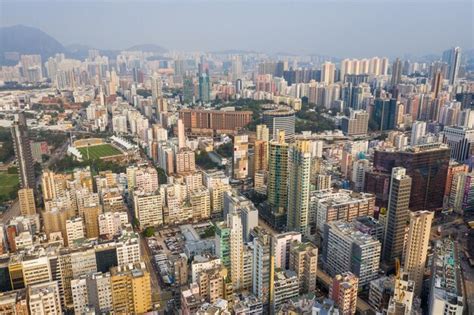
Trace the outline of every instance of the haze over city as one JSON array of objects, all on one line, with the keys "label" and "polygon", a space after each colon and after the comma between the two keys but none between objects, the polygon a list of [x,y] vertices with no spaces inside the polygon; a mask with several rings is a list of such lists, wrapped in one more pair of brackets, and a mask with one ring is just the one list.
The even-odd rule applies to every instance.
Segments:
[{"label": "haze over city", "polygon": [[122,49],[138,44],[153,43],[171,50],[188,50],[213,51],[233,49],[275,53],[311,54],[328,55],[336,57],[361,57],[369,55],[403,56],[407,54],[418,56],[441,52],[447,46],[461,46],[467,50],[473,48],[473,5],[472,1],[298,1],[186,1],[110,1],[0,1],[0,26],[20,24],[37,27],[56,38],[65,45],[81,44],[100,49]]}]

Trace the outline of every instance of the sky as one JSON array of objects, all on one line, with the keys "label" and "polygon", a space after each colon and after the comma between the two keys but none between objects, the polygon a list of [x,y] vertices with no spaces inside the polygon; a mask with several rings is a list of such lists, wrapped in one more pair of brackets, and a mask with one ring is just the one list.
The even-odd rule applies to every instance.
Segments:
[{"label": "sky", "polygon": [[49,34],[65,45],[82,44],[101,49],[122,49],[138,44],[150,43],[159,45],[171,50],[202,51],[215,51],[231,49],[248,50],[271,53],[284,52],[298,54],[330,55],[335,57],[394,56],[437,54],[451,46],[460,46],[465,50],[474,48],[474,1],[468,0],[298,0],[294,1],[248,0],[242,1],[220,0],[164,0],[152,1],[98,0],[46,1],[0,0],[0,26],[20,24],[37,27]]}]

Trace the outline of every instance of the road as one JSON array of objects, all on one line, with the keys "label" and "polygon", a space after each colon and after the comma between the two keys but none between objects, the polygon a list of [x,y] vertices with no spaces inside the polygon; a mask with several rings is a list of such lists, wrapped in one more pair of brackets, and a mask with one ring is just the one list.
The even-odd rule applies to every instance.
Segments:
[{"label": "road", "polygon": [[145,262],[147,269],[150,273],[151,284],[152,290],[152,304],[159,303],[161,307],[161,286],[160,288],[158,277],[152,262],[152,256],[150,250],[144,237],[140,236],[140,251],[142,256],[142,260]]},{"label": "road", "polygon": [[7,224],[12,218],[20,215],[20,209],[18,199],[16,199],[8,209],[4,212],[2,214],[0,217],[0,219],[3,224]]}]

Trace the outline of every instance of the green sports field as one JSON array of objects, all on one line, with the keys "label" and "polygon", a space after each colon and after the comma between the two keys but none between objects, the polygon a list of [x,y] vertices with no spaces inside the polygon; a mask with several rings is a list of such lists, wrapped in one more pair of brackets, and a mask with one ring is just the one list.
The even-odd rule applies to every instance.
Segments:
[{"label": "green sports field", "polygon": [[19,180],[18,174],[9,174],[6,172],[0,172],[0,200],[7,200],[11,194],[17,191]]},{"label": "green sports field", "polygon": [[97,145],[88,147],[84,147],[78,148],[82,155],[84,160],[91,159],[98,159],[102,157],[106,157],[111,156],[122,154],[120,150],[109,144],[99,144],[101,145]]}]

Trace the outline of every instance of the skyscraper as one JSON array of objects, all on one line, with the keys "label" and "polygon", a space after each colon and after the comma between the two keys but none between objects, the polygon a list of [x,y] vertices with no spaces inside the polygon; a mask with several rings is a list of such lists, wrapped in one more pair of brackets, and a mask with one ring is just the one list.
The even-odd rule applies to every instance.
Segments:
[{"label": "skyscraper", "polygon": [[360,285],[364,286],[378,277],[381,248],[381,243],[371,235],[360,232],[356,227],[355,223],[350,223],[342,220],[324,224],[323,251],[323,262],[326,269],[332,277],[346,271],[350,271],[358,277]]},{"label": "skyscraper", "polygon": [[36,209],[34,195],[33,189],[29,188],[23,188],[18,190],[18,196],[20,207],[20,212],[22,216],[32,215],[36,214]]},{"label": "skyscraper", "polygon": [[321,82],[328,84],[330,84],[334,83],[335,79],[335,64],[334,64],[330,62],[326,62],[322,65],[321,70]]},{"label": "skyscraper", "polygon": [[406,169],[399,167],[392,168],[387,217],[385,231],[385,235],[383,251],[383,258],[387,263],[392,264],[396,258],[401,259],[403,252],[403,248],[405,236],[405,230],[407,226],[410,211],[408,207],[409,205],[412,180],[410,176],[406,175]]},{"label": "skyscraper", "polygon": [[14,144],[14,148],[16,157],[18,162],[20,183],[21,188],[29,188],[36,189],[35,180],[34,165],[28,133],[27,124],[25,116],[23,112],[19,112],[17,120],[12,124],[11,131]]},{"label": "skyscraper", "polygon": [[391,82],[390,82],[393,87],[401,82],[402,67],[402,63],[400,59],[398,58],[397,58],[392,65],[392,71]]},{"label": "skyscraper", "polygon": [[443,75],[441,70],[439,68],[434,74],[432,80],[431,91],[433,94],[434,98],[437,98],[441,90],[442,85],[443,81]]},{"label": "skyscraper", "polygon": [[184,125],[183,121],[180,119],[178,119],[177,127],[178,131],[178,148],[181,149],[186,147],[186,139]]},{"label": "skyscraper", "polygon": [[349,136],[358,135],[363,135],[367,134],[368,125],[369,119],[369,115],[366,111],[362,110],[352,110],[351,108],[349,117],[343,117],[341,121],[341,128],[344,133]]},{"label": "skyscraper", "polygon": [[287,190],[288,184],[288,145],[285,141],[285,135],[284,131],[280,131],[278,138],[275,140],[270,141],[268,173],[268,194],[267,192],[269,207],[270,205],[273,217],[284,217],[286,213],[288,198],[288,194]]},{"label": "skyscraper", "polygon": [[271,295],[271,288],[274,269],[274,257],[272,253],[272,236],[265,230],[260,228],[256,230],[257,237],[253,241],[253,250],[252,287],[252,291],[255,296],[261,300],[265,307],[268,303]]},{"label": "skyscraper", "polygon": [[184,77],[183,82],[183,102],[186,103],[190,103],[194,101],[195,92],[194,81],[193,83],[193,78],[189,77]]},{"label": "skyscraper", "polygon": [[153,102],[155,105],[158,104],[158,100],[162,95],[162,84],[161,77],[155,73],[154,73],[151,78],[151,84],[152,98]]},{"label": "skyscraper", "polygon": [[[441,209],[443,204],[443,197],[449,164],[449,159],[450,151],[448,147],[439,143],[426,144],[409,147],[399,150],[390,149],[388,148],[374,151],[374,171],[380,174],[390,175],[391,170],[395,167],[402,167],[406,169],[406,173],[412,178],[413,182],[410,198],[410,208],[412,211],[419,210],[424,210]],[[375,178],[373,173],[369,173],[366,182],[368,186],[372,186]],[[368,189],[368,192],[376,192],[372,189]],[[387,204],[377,203],[383,207]]]},{"label": "skyscraper", "polygon": [[207,73],[201,73],[199,77],[199,98],[201,102],[209,102],[210,100],[210,81],[209,77]]},{"label": "skyscraper", "polygon": [[118,313],[144,313],[151,310],[152,306],[151,293],[151,287],[150,274],[147,270],[144,262],[131,264],[111,268],[111,274],[110,283],[112,295],[113,310]]},{"label": "skyscraper", "polygon": [[379,98],[375,100],[374,109],[372,114],[373,120],[377,125],[377,129],[382,131],[387,130],[394,129],[396,124],[396,120],[397,100],[395,99],[381,99]]},{"label": "skyscraper", "polygon": [[233,154],[232,158],[233,176],[234,179],[245,179],[248,175],[249,162],[248,155],[248,135],[236,135],[233,140]]},{"label": "skyscraper", "polygon": [[461,163],[465,163],[474,153],[474,129],[470,129],[465,127],[451,126],[446,126],[443,131],[444,140],[443,141],[448,144],[451,150],[451,158]]},{"label": "skyscraper", "polygon": [[295,134],[295,113],[293,110],[281,109],[276,110],[266,111],[263,114],[263,120],[264,124],[268,127],[270,138],[274,140],[277,139],[279,131],[285,131],[285,141],[289,143],[294,142]]},{"label": "skyscraper", "polygon": [[434,216],[434,212],[424,211],[410,212],[410,221],[405,255],[403,268],[407,273],[408,271],[409,279],[415,281],[415,294],[420,296],[423,284],[423,277],[427,258],[431,227],[431,224]]},{"label": "skyscraper", "polygon": [[288,201],[287,228],[290,230],[299,232],[303,235],[309,235],[309,229],[308,225],[309,221],[309,201],[310,183],[311,161],[310,144],[309,140],[297,140],[295,144],[290,147],[288,157]]},{"label": "skyscraper", "polygon": [[426,131],[426,122],[422,121],[415,121],[412,125],[411,136],[410,145],[417,145],[419,140],[425,135]]},{"label": "skyscraper", "polygon": [[458,76],[459,68],[461,60],[461,48],[459,47],[454,47],[450,49],[443,52],[443,56],[442,57],[443,61],[448,63],[448,69],[449,75],[448,79],[450,84],[453,85]]},{"label": "skyscraper", "polygon": [[243,285],[243,231],[241,217],[235,212],[228,214],[227,220],[228,220],[227,224],[230,230],[229,241],[230,246],[231,276],[232,281],[234,289],[236,290],[240,289]]}]

